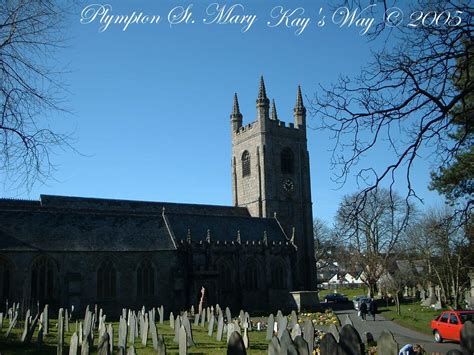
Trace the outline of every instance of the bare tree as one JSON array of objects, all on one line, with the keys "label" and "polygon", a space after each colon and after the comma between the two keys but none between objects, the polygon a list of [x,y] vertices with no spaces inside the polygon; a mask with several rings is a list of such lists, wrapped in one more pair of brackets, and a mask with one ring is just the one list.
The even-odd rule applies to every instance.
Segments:
[{"label": "bare tree", "polygon": [[59,3],[53,0],[2,0],[0,6],[0,175],[7,185],[30,188],[36,181],[43,181],[50,176],[54,166],[50,158],[54,147],[68,147],[70,142],[68,135],[61,134],[50,128],[47,118],[52,112],[61,111],[65,93],[61,80],[60,70],[56,69],[53,60],[56,51],[64,43],[62,21],[66,15],[65,8],[59,6]]},{"label": "bare tree", "polygon": [[[470,128],[460,129],[459,125],[472,125],[473,107],[471,98],[474,88],[470,63],[474,53],[472,16],[474,11],[471,1],[459,0],[418,0],[410,2],[405,14],[414,13],[423,17],[429,12],[427,20],[411,21],[411,27],[407,20],[397,27],[377,26],[371,34],[371,39],[376,38],[386,45],[373,54],[373,59],[356,78],[342,77],[330,87],[321,87],[311,103],[311,113],[322,123],[322,128],[332,131],[335,144],[333,149],[332,164],[336,169],[335,180],[343,185],[352,175],[361,189],[354,213],[362,210],[370,192],[381,186],[393,188],[396,182],[399,190],[402,181],[407,188],[404,196],[408,203],[413,198],[421,199],[412,185],[413,167],[419,159],[429,160],[437,166],[448,166],[455,159],[471,137],[457,134],[456,139],[451,139],[457,132],[473,132]],[[372,155],[382,151],[386,159],[386,164],[379,168],[372,165]],[[472,194],[462,210],[468,218],[473,203]],[[383,4],[384,10],[398,4],[397,0],[384,0]],[[363,3],[355,0],[344,3],[354,6]],[[461,76],[466,80],[456,81],[452,79]],[[462,121],[459,117],[468,117]]]},{"label": "bare tree", "polygon": [[350,259],[355,268],[364,269],[364,281],[367,285],[371,296],[375,293],[379,279],[386,272],[388,263],[392,258],[398,244],[404,236],[406,221],[406,207],[401,198],[387,190],[370,191],[365,198],[364,208],[354,213],[355,208],[360,202],[361,194],[357,193],[344,197],[339,207],[336,219],[336,229],[340,238],[348,244],[351,255]]},{"label": "bare tree", "polygon": [[315,218],[313,222],[313,229],[315,252],[315,260],[319,263],[319,267],[323,267],[326,266],[329,259],[328,257],[332,252],[333,243],[332,232],[326,222],[319,218]]}]

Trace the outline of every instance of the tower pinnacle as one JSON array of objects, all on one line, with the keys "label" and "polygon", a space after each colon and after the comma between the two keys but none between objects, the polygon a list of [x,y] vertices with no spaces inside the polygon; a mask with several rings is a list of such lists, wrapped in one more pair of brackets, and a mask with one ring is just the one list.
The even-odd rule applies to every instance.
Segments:
[{"label": "tower pinnacle", "polygon": [[276,109],[275,101],[276,100],[272,99],[272,103],[271,110],[270,119],[273,120],[278,120],[277,110]]},{"label": "tower pinnacle", "polygon": [[237,93],[234,94],[233,107],[232,112],[230,116],[231,121],[232,129],[233,132],[237,131],[241,126],[242,128],[242,122],[243,116],[240,111],[238,100]]},{"label": "tower pinnacle", "polygon": [[304,129],[306,128],[306,109],[303,103],[302,93],[301,91],[301,87],[302,86],[298,85],[296,103],[294,109],[294,117],[295,125]]},{"label": "tower pinnacle", "polygon": [[258,97],[256,101],[257,111],[257,119],[263,122],[267,119],[269,118],[269,100],[266,93],[266,90],[264,81],[263,76],[261,76]]}]

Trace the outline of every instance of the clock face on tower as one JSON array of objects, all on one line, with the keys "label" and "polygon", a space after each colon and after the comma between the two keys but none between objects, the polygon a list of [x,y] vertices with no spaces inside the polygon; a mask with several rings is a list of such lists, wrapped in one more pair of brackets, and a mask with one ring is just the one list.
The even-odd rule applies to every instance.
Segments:
[{"label": "clock face on tower", "polygon": [[294,184],[292,180],[290,179],[285,179],[283,182],[283,188],[287,191],[289,192],[293,190],[294,188]]}]

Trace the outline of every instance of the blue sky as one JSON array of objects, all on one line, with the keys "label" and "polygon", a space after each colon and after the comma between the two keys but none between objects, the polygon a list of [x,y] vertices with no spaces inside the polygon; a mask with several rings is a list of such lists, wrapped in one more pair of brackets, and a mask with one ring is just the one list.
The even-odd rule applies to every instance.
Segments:
[{"label": "blue sky", "polygon": [[[133,11],[163,15],[162,23],[155,25],[132,25],[124,32],[120,26],[113,26],[100,34],[98,21],[88,24],[80,24],[82,5],[67,18],[66,33],[69,38],[66,48],[59,50],[54,59],[57,66],[68,68],[64,78],[70,92],[66,103],[74,114],[53,118],[51,126],[64,132],[72,132],[76,140],[75,147],[81,154],[71,151],[57,151],[53,157],[58,169],[52,180],[27,192],[3,188],[2,196],[38,199],[39,194],[49,194],[228,205],[232,203],[230,164],[230,115],[234,91],[238,93],[241,110],[247,123],[254,120],[259,77],[264,74],[269,97],[275,98],[280,119],[291,122],[297,85],[301,84],[305,97],[312,97],[320,85],[328,85],[340,75],[355,75],[370,59],[370,50],[382,45],[377,42],[370,42],[355,28],[340,28],[330,23],[319,29],[314,22],[298,37],[294,29],[266,27],[270,11],[276,4],[287,8],[304,7],[306,14],[316,18],[320,7],[329,14],[331,8],[321,1],[242,1],[247,13],[257,14],[257,20],[250,30],[243,34],[239,25],[205,25],[201,22],[207,6],[214,2],[205,0],[184,2],[168,1],[109,0],[114,14],[129,14]],[[331,181],[330,150],[333,143],[328,132],[309,129],[308,140],[311,163],[313,207],[314,215],[331,223],[341,196],[356,189],[353,178],[341,189]],[[416,171],[415,187],[428,204],[440,203],[440,197],[425,188],[429,179],[429,165],[420,161]],[[195,24],[168,26],[166,16],[174,6],[192,4]],[[381,152],[372,158],[375,166],[385,163]],[[320,117],[308,117],[308,125],[314,127]]]}]

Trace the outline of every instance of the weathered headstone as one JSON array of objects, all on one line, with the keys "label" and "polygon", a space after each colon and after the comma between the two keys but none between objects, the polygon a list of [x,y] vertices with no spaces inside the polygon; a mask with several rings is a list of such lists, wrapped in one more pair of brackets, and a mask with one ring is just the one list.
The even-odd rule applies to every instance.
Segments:
[{"label": "weathered headstone", "polygon": [[286,355],[286,354],[291,355],[298,355],[297,349],[296,348],[291,338],[291,336],[288,330],[288,329],[285,328],[282,332],[280,339],[281,352]]},{"label": "weathered headstone", "polygon": [[127,355],[136,355],[135,349],[133,345],[130,345],[129,349],[128,347]]},{"label": "weathered headstone", "polygon": [[310,353],[308,343],[304,340],[302,336],[298,335],[300,336],[296,336],[293,340],[294,343],[299,355],[312,355],[312,350]]},{"label": "weathered headstone", "polygon": [[247,322],[248,324],[248,330],[251,331],[252,331],[252,327],[251,320],[250,316],[248,312],[245,312],[244,317],[244,323]]},{"label": "weathered headstone", "polygon": [[146,317],[143,323],[143,328],[141,332],[142,345],[146,348],[148,336],[149,322],[147,317]]},{"label": "weathered headstone", "polygon": [[67,307],[65,311],[64,322],[64,326],[65,332],[69,332],[69,313]]},{"label": "weathered headstone", "polygon": [[281,342],[281,337],[283,333],[287,328],[287,325],[288,321],[287,317],[282,316],[278,322],[278,331],[277,335],[280,340],[280,344]]},{"label": "weathered headstone", "polygon": [[[336,340],[332,334],[331,333],[327,333],[325,334],[324,334],[320,342],[320,355],[333,355],[338,354],[339,350],[339,346]],[[385,353],[380,353],[383,354]]]},{"label": "weathered headstone", "polygon": [[314,346],[314,326],[311,320],[307,319],[309,320],[305,320],[304,324],[303,335],[303,339],[307,342],[311,353],[312,353]]},{"label": "weathered headstone", "polygon": [[235,326],[233,322],[232,323],[228,323],[227,326],[227,343],[229,342],[231,334],[236,330],[234,330],[234,326]]},{"label": "weathered headstone", "polygon": [[150,322],[149,325],[149,332],[151,335],[153,347],[153,349],[157,350],[158,346],[158,340],[156,326],[154,322]]},{"label": "weathered headstone", "polygon": [[195,314],[194,317],[194,325],[195,327],[199,325],[200,316],[199,312],[198,314]]},{"label": "weathered headstone", "polygon": [[177,316],[175,320],[174,330],[175,332],[174,342],[179,343],[179,332],[181,325],[181,323],[180,316]]},{"label": "weathered headstone", "polygon": [[291,338],[294,342],[294,340],[297,336],[301,336],[302,334],[301,328],[299,324],[297,323],[292,327],[291,332]]},{"label": "weathered headstone", "polygon": [[166,355],[166,350],[165,343],[164,339],[162,335],[158,335],[157,349],[157,355]]},{"label": "weathered headstone", "polygon": [[26,315],[24,323],[24,327],[23,332],[21,338],[21,342],[25,342],[25,341],[30,325],[31,318],[30,317],[30,311],[28,310]]},{"label": "weathered headstone", "polygon": [[281,348],[280,343],[277,337],[275,336],[274,335],[271,339],[271,341],[268,347],[268,355],[281,355]]},{"label": "weathered headstone", "polygon": [[109,338],[110,352],[113,353],[113,338],[114,340],[113,333],[113,327],[111,323],[109,323],[107,327],[107,332],[109,336]]},{"label": "weathered headstone", "polygon": [[221,341],[222,339],[223,334],[224,320],[222,314],[219,316],[218,323],[216,339],[217,341]]},{"label": "weathered headstone", "polygon": [[107,332],[104,332],[102,336],[99,340],[99,342],[97,350],[97,355],[109,355],[111,354],[110,350],[109,335]]},{"label": "weathered headstone", "polygon": [[246,355],[246,349],[243,340],[241,336],[238,332],[234,331],[230,336],[228,343],[227,350],[227,355]]},{"label": "weathered headstone", "polygon": [[188,348],[187,340],[188,336],[186,333],[186,331],[184,325],[181,325],[180,329],[179,327],[179,355],[186,355],[187,353],[187,346]]},{"label": "weathered headstone", "polygon": [[44,307],[43,314],[43,327],[44,335],[48,335],[49,327],[49,307],[47,303]]},{"label": "weathered headstone", "polygon": [[244,321],[243,326],[244,331],[243,334],[242,339],[244,343],[246,349],[250,348],[249,347],[248,331],[249,327],[249,323],[248,321]]},{"label": "weathered headstone", "polygon": [[331,323],[329,326],[328,332],[332,334],[337,342],[339,342],[339,330],[335,324]]},{"label": "weathered headstone", "polygon": [[232,321],[232,317],[229,307],[226,307],[225,312],[226,317],[227,321],[227,323],[233,322]]},{"label": "weathered headstone", "polygon": [[267,325],[266,340],[269,341],[273,338],[274,321],[274,317],[271,313],[267,320]]},{"label": "weathered headstone", "polygon": [[342,326],[347,325],[352,325],[353,327],[353,323],[348,314],[347,313],[342,322]]},{"label": "weathered headstone", "polygon": [[204,327],[206,319],[206,310],[203,310],[201,313],[200,326],[203,327]]},{"label": "weathered headstone", "polygon": [[64,312],[63,308],[59,308],[58,319],[58,324],[57,343],[57,353],[58,355],[62,355],[63,353],[64,339],[64,319],[63,312]]},{"label": "weathered headstone", "polygon": [[71,337],[69,349],[69,355],[77,355],[78,345],[78,336],[76,332],[74,332]]},{"label": "weathered headstone", "polygon": [[16,325],[18,317],[18,313],[16,313],[12,316],[11,321],[11,322],[7,330],[5,337],[8,338],[12,330]]},{"label": "weathered headstone", "polygon": [[89,343],[85,338],[83,342],[82,341],[81,350],[81,355],[89,355],[90,351],[89,350],[90,348]]},{"label": "weathered headstone", "polygon": [[160,324],[163,324],[164,322],[164,308],[162,304],[159,309],[160,310],[159,313],[159,318]]},{"label": "weathered headstone", "polygon": [[118,339],[118,345],[119,351],[124,355],[127,348],[127,322],[123,314],[120,318],[119,326]]},{"label": "weathered headstone", "polygon": [[27,332],[25,340],[25,343],[30,343],[34,333],[37,325],[38,325],[38,315],[37,313],[34,319],[28,329]]},{"label": "weathered headstone", "polygon": [[211,317],[209,321],[208,328],[208,336],[212,336],[213,335],[215,319],[214,315],[211,315]]},{"label": "weathered headstone", "polygon": [[195,346],[193,338],[191,325],[188,318],[186,314],[185,314],[183,318],[183,322],[182,322],[186,331],[187,339],[187,346],[192,347],[190,346]]},{"label": "weathered headstone", "polygon": [[174,329],[175,321],[173,312],[171,312],[170,315],[169,320],[170,324],[170,328]]},{"label": "weathered headstone", "polygon": [[290,322],[289,326],[292,330],[293,328],[298,322],[298,318],[296,313],[293,309],[291,312],[290,318]]},{"label": "weathered headstone", "polygon": [[361,355],[365,354],[364,346],[359,334],[355,328],[351,324],[347,324],[342,327],[340,331],[339,344],[341,348],[349,354],[354,355]]},{"label": "weathered headstone", "polygon": [[399,351],[399,348],[391,332],[387,330],[383,330],[377,341],[377,353],[389,355],[398,355]]}]

